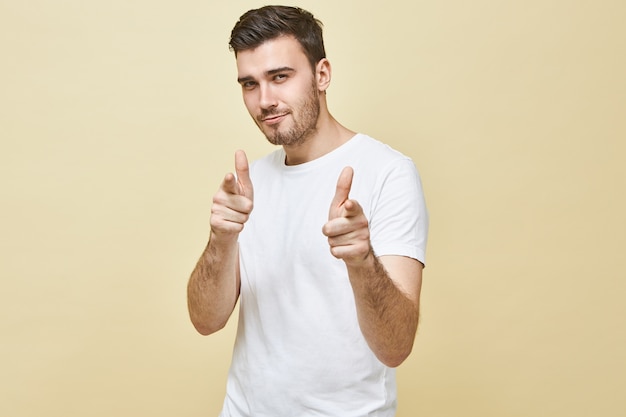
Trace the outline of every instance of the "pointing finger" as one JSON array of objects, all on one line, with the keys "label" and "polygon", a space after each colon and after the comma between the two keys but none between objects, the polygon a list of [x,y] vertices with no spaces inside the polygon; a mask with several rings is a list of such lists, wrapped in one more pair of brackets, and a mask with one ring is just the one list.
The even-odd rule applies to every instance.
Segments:
[{"label": "pointing finger", "polygon": [[337,183],[335,195],[331,203],[331,213],[342,205],[348,199],[351,188],[353,176],[353,169],[350,167],[345,167],[342,171],[340,175]]},{"label": "pointing finger", "polygon": [[237,182],[239,183],[240,193],[241,194],[252,199],[253,193],[253,186],[250,178],[249,171],[249,165],[246,154],[243,150],[238,150],[235,154],[235,168],[237,176]]}]

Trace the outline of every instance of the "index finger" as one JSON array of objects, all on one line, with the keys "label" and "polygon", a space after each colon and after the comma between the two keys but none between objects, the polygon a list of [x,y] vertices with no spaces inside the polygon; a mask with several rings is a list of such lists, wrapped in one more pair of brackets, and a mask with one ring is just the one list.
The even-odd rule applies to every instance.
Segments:
[{"label": "index finger", "polygon": [[250,178],[249,171],[249,165],[247,157],[243,150],[238,150],[235,154],[235,169],[237,177],[237,180],[240,186],[241,193],[246,196],[251,198],[253,191],[253,186]]},{"label": "index finger", "polygon": [[338,207],[344,203],[349,198],[349,194],[351,189],[353,176],[353,169],[347,165],[342,171],[339,177],[337,182],[335,195],[331,203],[332,207]]}]

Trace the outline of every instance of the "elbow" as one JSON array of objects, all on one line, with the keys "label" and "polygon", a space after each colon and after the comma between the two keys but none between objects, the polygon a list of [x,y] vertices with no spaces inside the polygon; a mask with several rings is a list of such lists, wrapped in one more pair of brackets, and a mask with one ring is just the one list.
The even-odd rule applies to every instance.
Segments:
[{"label": "elbow", "polygon": [[409,357],[412,352],[415,340],[415,331],[411,332],[407,332],[406,337],[398,338],[388,337],[384,338],[380,338],[376,341],[372,340],[368,340],[368,344],[371,350],[379,361],[386,366],[390,368],[395,368],[401,365]]},{"label": "elbow", "polygon": [[378,354],[377,357],[384,365],[390,368],[395,368],[399,366],[407,359],[411,352],[411,349],[407,349],[409,350],[403,351],[386,353],[382,354]]},{"label": "elbow", "polygon": [[220,329],[215,329],[207,326],[194,324],[194,327],[199,334],[203,336],[207,336],[214,333]]},{"label": "elbow", "polygon": [[203,324],[199,324],[193,323],[195,328],[197,332],[204,336],[207,336],[212,334],[222,329],[225,326],[211,326]]},{"label": "elbow", "polygon": [[197,302],[193,302],[191,296],[188,301],[188,311],[190,320],[197,332],[204,336],[207,336],[216,332],[224,328],[229,320],[230,312],[217,312],[210,308],[208,308]]},{"label": "elbow", "polygon": [[226,324],[226,321],[214,322],[209,321],[211,320],[202,320],[198,318],[191,317],[191,321],[193,325],[197,332],[204,336],[210,335],[224,328]]},{"label": "elbow", "polygon": [[403,343],[393,346],[388,345],[384,347],[380,346],[374,352],[379,361],[389,368],[395,368],[401,365],[410,355],[412,351],[414,343],[414,339],[410,339]]}]

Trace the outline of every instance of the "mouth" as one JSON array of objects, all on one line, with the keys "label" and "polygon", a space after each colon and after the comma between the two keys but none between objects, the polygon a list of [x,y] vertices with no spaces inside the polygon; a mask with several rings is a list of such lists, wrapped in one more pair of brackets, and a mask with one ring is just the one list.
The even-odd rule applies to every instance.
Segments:
[{"label": "mouth", "polygon": [[282,114],[275,114],[271,115],[261,118],[262,122],[268,125],[272,125],[280,123],[288,114],[289,113],[286,113]]}]

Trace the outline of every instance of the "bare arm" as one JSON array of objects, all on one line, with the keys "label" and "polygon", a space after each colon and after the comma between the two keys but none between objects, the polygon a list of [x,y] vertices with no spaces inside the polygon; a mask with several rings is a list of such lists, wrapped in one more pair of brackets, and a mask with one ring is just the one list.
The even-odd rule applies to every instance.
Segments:
[{"label": "bare arm", "polygon": [[346,168],[342,172],[338,181],[336,193],[329,212],[329,221],[324,225],[323,233],[327,236],[332,254],[345,262],[355,298],[359,323],[362,332],[371,349],[379,359],[388,366],[393,367],[400,365],[411,352],[418,324],[422,271],[422,264],[416,260],[400,256],[385,256],[377,258],[371,249],[368,222],[359,203],[348,198],[353,173],[351,168]]},{"label": "bare arm", "polygon": [[235,158],[235,164],[237,179],[230,173],[226,175],[218,191],[213,198],[213,205],[211,211],[211,236],[205,249],[190,277],[187,288],[189,315],[194,326],[203,336],[213,333],[224,327],[233,310],[239,295],[240,282],[239,273],[239,260],[237,240],[240,233],[249,217],[253,206],[253,189],[249,174],[247,158],[243,151],[237,151]]},{"label": "bare arm", "polygon": [[347,266],[355,297],[360,328],[370,347],[381,361],[391,367],[399,366],[410,354],[416,334],[419,316],[419,298],[421,283],[422,264],[414,259],[397,256],[386,256],[378,258],[371,251],[361,264]]}]

